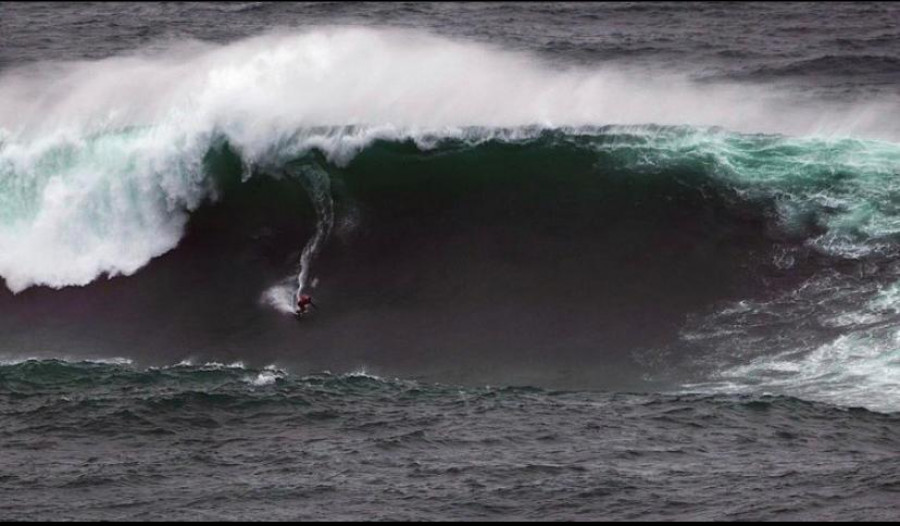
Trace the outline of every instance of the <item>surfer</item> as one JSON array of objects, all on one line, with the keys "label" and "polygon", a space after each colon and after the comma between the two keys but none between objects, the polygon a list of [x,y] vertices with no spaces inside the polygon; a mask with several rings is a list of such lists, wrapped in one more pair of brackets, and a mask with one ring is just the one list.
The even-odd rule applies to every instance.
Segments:
[{"label": "surfer", "polygon": [[310,307],[315,307],[317,310],[317,306],[313,302],[311,296],[304,294],[300,294],[297,299],[297,314],[302,316],[308,313]]}]

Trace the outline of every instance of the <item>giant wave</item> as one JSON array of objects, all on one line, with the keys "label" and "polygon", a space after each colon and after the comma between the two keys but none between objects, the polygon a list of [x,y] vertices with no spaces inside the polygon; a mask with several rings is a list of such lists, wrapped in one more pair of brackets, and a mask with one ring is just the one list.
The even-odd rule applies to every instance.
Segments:
[{"label": "giant wave", "polygon": [[[292,293],[322,277],[336,305],[329,311],[343,331],[353,323],[365,336],[345,332],[337,338],[327,322],[305,329],[310,350],[343,346],[354,362],[420,365],[412,349],[427,347],[445,363],[510,363],[498,348],[507,347],[523,368],[542,369],[549,360],[559,366],[552,374],[584,376],[594,362],[609,366],[600,385],[614,385],[617,362],[643,370],[643,378],[665,383],[674,366],[677,385],[688,377],[703,389],[760,388],[881,409],[896,410],[893,302],[900,221],[896,124],[885,117],[894,105],[884,101],[841,105],[796,101],[758,87],[690,83],[686,78],[544,64],[524,54],[417,33],[352,27],[268,35],[224,45],[190,42],[99,61],[37,64],[4,71],[0,79],[0,275],[14,294],[36,286],[86,286],[102,276],[133,275],[195,233],[195,240],[221,231],[269,254],[253,256],[239,249],[233,261],[217,262],[214,289],[226,289],[230,278],[253,290],[253,309],[229,311],[247,327],[243,342],[270,348],[274,337],[257,318],[260,298],[289,311]],[[220,346],[174,328],[188,355]],[[162,268],[129,291],[160,289]],[[97,324],[105,309],[91,305],[83,316]],[[449,309],[457,310],[444,322],[424,316]],[[541,314],[547,302],[559,311]],[[207,254],[193,245],[182,252]]]}]

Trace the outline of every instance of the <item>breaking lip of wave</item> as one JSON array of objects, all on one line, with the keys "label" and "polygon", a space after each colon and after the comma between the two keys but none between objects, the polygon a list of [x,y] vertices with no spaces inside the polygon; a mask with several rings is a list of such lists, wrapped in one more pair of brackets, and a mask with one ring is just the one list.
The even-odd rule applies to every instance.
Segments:
[{"label": "breaking lip of wave", "polygon": [[879,111],[892,101],[875,101],[840,107],[832,103],[807,109],[762,88],[736,85],[699,85],[679,76],[653,71],[639,77],[606,66],[582,67],[548,64],[533,56],[408,30],[331,27],[296,33],[281,31],[222,45],[187,42],[175,43],[157,52],[142,52],[90,62],[36,64],[4,73],[0,78],[0,128],[36,140],[69,132],[82,137],[101,130],[165,124],[190,136],[221,129],[234,141],[259,154],[270,147],[274,138],[313,126],[391,126],[410,129],[437,129],[472,126],[515,127],[535,124],[550,127],[608,124],[642,124],[720,126],[739,132],[868,134],[895,130]]}]

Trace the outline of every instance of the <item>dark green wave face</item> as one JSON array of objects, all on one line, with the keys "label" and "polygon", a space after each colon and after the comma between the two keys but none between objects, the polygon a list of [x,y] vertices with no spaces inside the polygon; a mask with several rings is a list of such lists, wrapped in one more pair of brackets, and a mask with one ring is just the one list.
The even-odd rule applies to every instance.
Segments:
[{"label": "dark green wave face", "polygon": [[[422,136],[373,142],[349,157],[307,146],[328,137],[339,143],[361,133],[353,128],[308,130],[291,137],[248,174],[247,162],[227,140],[214,140],[201,165],[210,198],[192,214],[180,246],[128,279],[97,282],[84,289],[32,290],[3,300],[9,308],[3,345],[19,356],[121,356],[121,349],[140,341],[138,363],[163,365],[187,358],[339,371],[365,367],[381,373],[465,383],[506,383],[628,390],[655,388],[764,389],[890,410],[893,397],[869,398],[890,383],[877,366],[895,359],[889,340],[894,313],[889,305],[897,272],[895,173],[900,150],[891,143],[850,139],[804,139],[685,127],[603,127],[551,131],[535,128],[462,130],[455,138]],[[330,213],[327,233],[306,266],[321,311],[300,322],[279,312],[276,291],[290,289],[302,246],[321,228],[324,199]],[[885,346],[859,357],[859,346],[873,338]]]}]

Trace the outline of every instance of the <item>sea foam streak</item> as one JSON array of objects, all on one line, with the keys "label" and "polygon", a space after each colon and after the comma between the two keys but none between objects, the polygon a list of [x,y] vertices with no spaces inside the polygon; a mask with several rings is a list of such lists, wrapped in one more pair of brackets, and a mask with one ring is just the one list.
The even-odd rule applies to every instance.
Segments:
[{"label": "sea foam streak", "polygon": [[[552,68],[533,58],[485,46],[393,29],[331,28],[291,34],[270,34],[222,46],[185,42],[151,54],[136,54],[91,62],[44,63],[6,71],[0,78],[0,274],[14,293],[36,284],[57,287],[86,284],[102,275],[130,274],[179,243],[190,211],[215,193],[201,167],[203,156],[216,141],[226,139],[249,166],[278,166],[311,148],[321,149],[332,162],[344,163],[373,139],[410,137],[421,141],[462,134],[465,127],[498,128],[647,124],[712,125],[739,131],[791,133],[854,133],[891,139],[896,124],[884,119],[886,104],[836,108],[798,107],[761,89],[735,86],[694,85],[682,78],[635,78],[610,69]],[[330,227],[324,219],[308,252],[313,254]],[[303,263],[297,287],[304,287]]]}]

